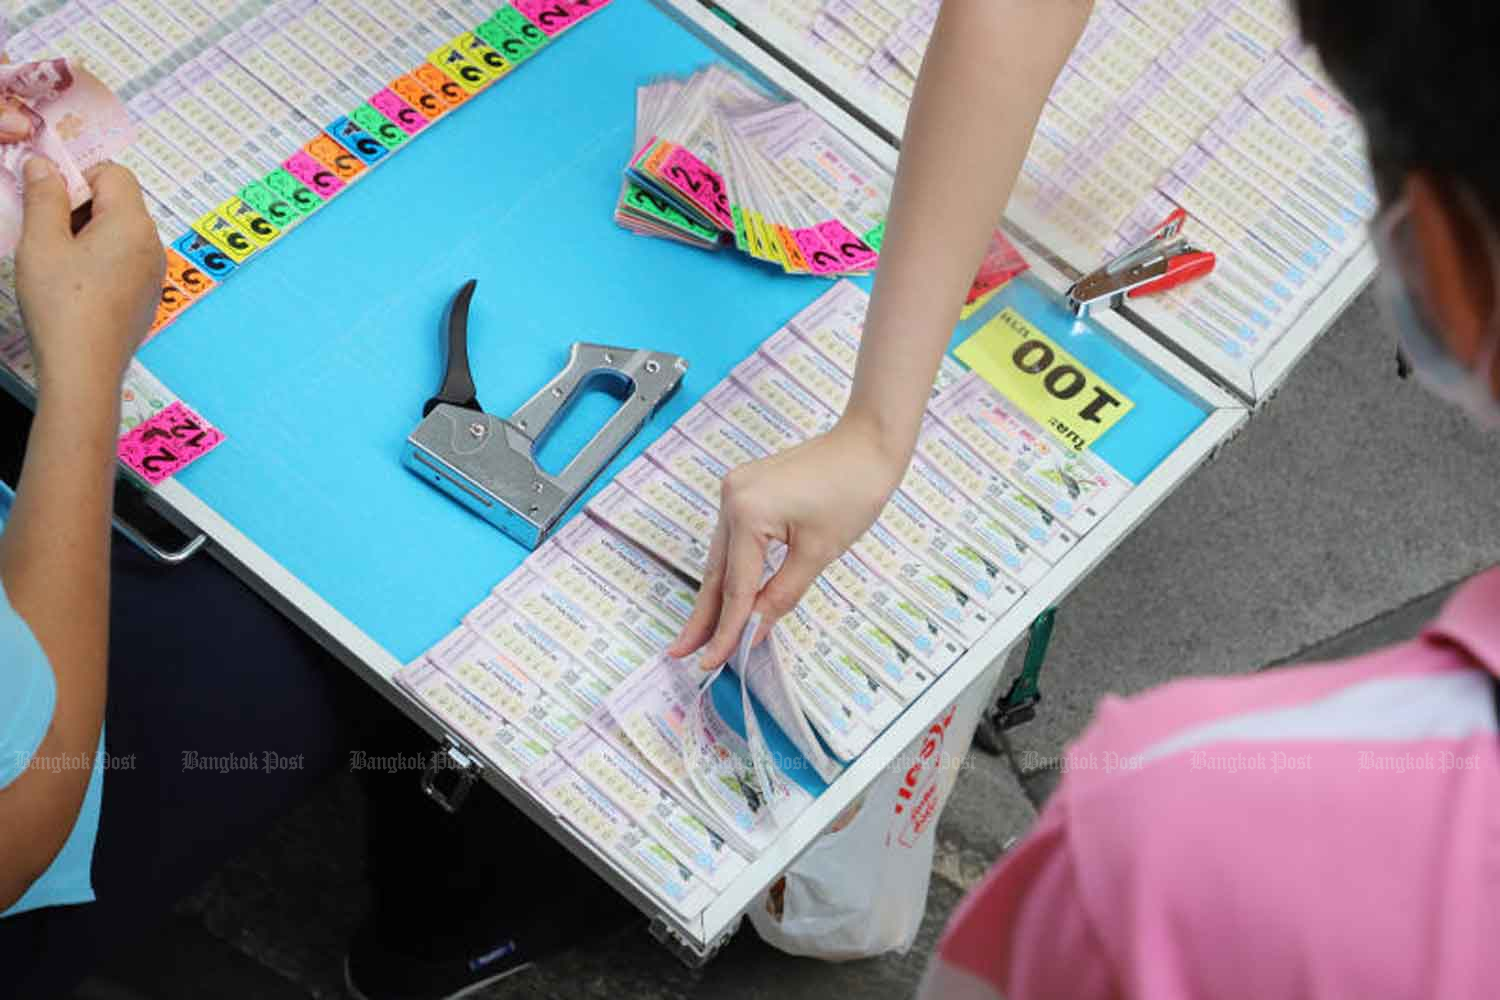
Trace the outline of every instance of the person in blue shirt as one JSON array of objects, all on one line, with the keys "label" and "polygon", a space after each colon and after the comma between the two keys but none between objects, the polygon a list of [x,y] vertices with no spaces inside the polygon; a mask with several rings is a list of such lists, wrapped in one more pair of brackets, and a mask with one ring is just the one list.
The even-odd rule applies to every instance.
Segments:
[{"label": "person in blue shirt", "polygon": [[24,231],[16,256],[17,294],[28,323],[38,374],[38,406],[20,482],[0,542],[0,804],[0,912],[91,899],[88,873],[101,792],[96,756],[101,740],[107,685],[110,532],[120,385],[126,367],[152,320],[164,271],[164,253],[133,176],[115,165],[103,165],[88,178],[94,190],[92,218],[74,234],[69,199],[57,169],[40,156],[25,164]]},{"label": "person in blue shirt", "polygon": [[[115,164],[93,170],[91,218],[75,231],[62,181],[45,160],[32,160],[25,172],[23,231],[16,258],[17,292],[39,370],[35,415],[0,392],[0,997],[59,997],[113,954],[126,952],[153,931],[174,904],[359,751],[416,760],[434,744],[223,567],[203,558],[169,568],[110,538],[121,379],[153,316],[164,270],[160,240],[133,175]],[[446,816],[418,792],[416,772],[360,772],[368,808],[368,862],[373,904],[347,956],[351,990],[372,1000],[445,997],[513,972],[617,920],[616,898],[540,829],[487,789],[477,789],[461,816]],[[413,850],[446,859],[439,873],[411,863]],[[599,900],[585,915],[558,912],[577,898]],[[504,859],[527,857],[520,871]]]}]

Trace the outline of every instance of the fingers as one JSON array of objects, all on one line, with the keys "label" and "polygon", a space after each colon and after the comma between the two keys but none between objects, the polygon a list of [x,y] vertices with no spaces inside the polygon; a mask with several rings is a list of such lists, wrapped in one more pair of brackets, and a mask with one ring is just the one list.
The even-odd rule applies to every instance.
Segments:
[{"label": "fingers", "polygon": [[23,169],[25,183],[23,199],[22,244],[34,246],[52,246],[71,237],[69,197],[62,178],[50,161],[41,156],[32,156],[26,163]]},{"label": "fingers", "polygon": [[135,210],[145,214],[144,198],[136,178],[128,169],[112,162],[107,162],[96,165],[84,174],[93,192],[94,217],[110,213],[128,210]]},{"label": "fingers", "polygon": [[703,652],[703,664],[716,666],[727,661],[734,652],[754,606],[760,587],[764,555],[763,549],[754,532],[747,527],[731,525],[728,532],[728,544],[721,605],[716,631]]},{"label": "fingers", "polygon": [[793,610],[816,578],[830,562],[807,544],[793,545],[788,551],[785,561],[780,569],[762,589],[754,608],[763,617],[753,643],[760,643],[778,620]]},{"label": "fingers", "polygon": [[722,604],[724,572],[727,559],[728,519],[722,515],[717,522],[710,544],[705,575],[692,614],[672,645],[668,647],[667,654],[675,658],[684,658],[699,649],[712,635]]}]

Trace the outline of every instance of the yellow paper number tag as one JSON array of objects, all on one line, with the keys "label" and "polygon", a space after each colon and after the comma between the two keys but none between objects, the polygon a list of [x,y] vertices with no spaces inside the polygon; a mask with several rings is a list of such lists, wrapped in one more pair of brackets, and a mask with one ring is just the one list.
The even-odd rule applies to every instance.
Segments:
[{"label": "yellow paper number tag", "polygon": [[1010,306],[999,313],[959,346],[955,355],[1071,449],[1087,449],[1133,407],[1134,403],[1072,356]]}]

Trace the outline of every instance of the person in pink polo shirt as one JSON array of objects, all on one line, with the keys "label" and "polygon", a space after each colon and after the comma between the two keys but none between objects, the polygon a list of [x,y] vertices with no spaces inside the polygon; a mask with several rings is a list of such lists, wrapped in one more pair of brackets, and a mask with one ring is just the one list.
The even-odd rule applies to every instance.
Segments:
[{"label": "person in pink polo shirt", "polygon": [[[954,914],[923,985],[923,996],[948,1000],[1099,998],[1294,1000],[1298,998],[1484,998],[1500,996],[1500,574],[1498,567],[1467,581],[1417,639],[1363,657],[1242,678],[1182,680],[1132,699],[1107,698],[1067,756],[1068,772],[1028,837],[975,889]],[[1500,5],[1491,0],[1297,1],[1302,30],[1364,122],[1384,209],[1375,227],[1384,263],[1379,288],[1405,360],[1417,377],[1489,427],[1500,427],[1500,142],[1500,65],[1485,48],[1500,34]]]}]

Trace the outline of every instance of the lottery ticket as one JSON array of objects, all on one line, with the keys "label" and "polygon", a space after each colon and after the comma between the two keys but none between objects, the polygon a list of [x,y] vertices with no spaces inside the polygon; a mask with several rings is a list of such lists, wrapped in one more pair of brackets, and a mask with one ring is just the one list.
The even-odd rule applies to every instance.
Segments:
[{"label": "lottery ticket", "polygon": [[760,349],[760,354],[785,371],[810,395],[825,402],[834,411],[842,413],[852,390],[852,376],[788,327],[784,328],[767,340]]},{"label": "lottery ticket", "polygon": [[913,500],[939,524],[976,547],[984,557],[1026,588],[1036,584],[1049,567],[1041,554],[1010,525],[970,501],[960,488],[925,458],[915,457],[902,481],[901,492]]},{"label": "lottery ticket", "polygon": [[644,604],[648,610],[661,613],[670,625],[679,627],[687,622],[696,599],[696,592],[690,585],[638,547],[588,517],[576,517],[554,536],[555,540],[578,561],[618,589]]},{"label": "lottery ticket", "polygon": [[528,733],[512,725],[454,679],[425,659],[396,672],[395,679],[440,719],[491,760],[505,773],[516,780],[548,756],[549,747]]},{"label": "lottery ticket", "polygon": [[607,796],[579,774],[562,757],[554,757],[525,776],[526,781],[561,817],[607,858],[642,880],[649,890],[680,915],[691,916],[700,912],[710,899],[709,888],[664,847],[634,824]]},{"label": "lottery ticket", "polygon": [[691,408],[675,425],[677,429],[722,465],[731,468],[766,457],[771,454],[749,434],[727,420],[701,400]]},{"label": "lottery ticket", "polygon": [[731,371],[731,379],[752,396],[770,407],[783,422],[791,424],[804,439],[828,432],[837,420],[837,415],[803,387],[784,370],[759,353],[743,361]]},{"label": "lottery ticket", "polygon": [[[267,89],[296,108],[307,120],[320,128],[343,115],[342,107],[331,101],[324,91],[333,88],[332,80],[285,39],[277,41],[278,27],[268,19],[257,19],[226,35],[220,43],[220,49]],[[295,62],[290,67],[282,60],[289,55]],[[306,81],[300,76],[303,71],[311,75]]]},{"label": "lottery ticket", "polygon": [[868,294],[851,282],[842,279],[808,307],[792,318],[788,326],[815,347],[852,377],[868,303]]},{"label": "lottery ticket", "polygon": [[723,890],[749,863],[693,811],[663,790],[649,772],[629,755],[589,729],[582,729],[558,746],[557,752],[580,774],[606,795],[640,827],[656,839],[700,878],[717,890]]},{"label": "lottery ticket", "polygon": [[725,381],[704,394],[703,403],[754,442],[764,453],[773,454],[791,448],[804,439],[798,428],[767,404],[732,382]]},{"label": "lottery ticket", "polygon": [[878,522],[923,560],[951,575],[959,587],[971,594],[993,614],[1003,613],[1019,599],[1024,588],[974,546],[941,526],[929,516],[904,491],[897,489]]},{"label": "lottery ticket", "polygon": [[[582,718],[594,711],[608,695],[612,685],[581,661],[571,656],[567,648],[534,620],[518,614],[506,602],[491,596],[465,616],[466,625],[504,658],[546,691],[552,700],[563,706],[577,718],[561,719],[560,725],[570,729]],[[576,609],[566,607],[559,601],[546,606],[554,625],[565,613],[576,614]]]},{"label": "lottery ticket", "polygon": [[[461,627],[427,653],[428,659],[516,726],[551,748],[582,724],[583,716],[551,697],[517,659],[487,642],[487,638]],[[483,606],[471,616],[477,623],[488,622],[490,609]]]},{"label": "lottery ticket", "polygon": [[[572,659],[586,665],[599,683],[590,686],[587,701],[602,700],[613,687],[646,661],[647,651],[625,634],[599,622],[557,582],[533,572],[529,562],[513,572],[493,590],[494,597],[537,626]],[[559,549],[550,549],[555,556],[570,561]]]},{"label": "lottery ticket", "polygon": [[984,633],[993,621],[993,616],[984,603],[970,596],[968,591],[954,583],[950,577],[914,553],[883,523],[877,520],[853,546],[851,552],[875,573],[882,577],[909,602],[923,608],[934,620],[965,641],[972,641]]},{"label": "lottery ticket", "polygon": [[728,473],[729,467],[715,458],[674,427],[669,429],[644,452],[648,458],[692,490],[716,511],[718,507],[723,477]]},{"label": "lottery ticket", "polygon": [[778,621],[774,631],[790,643],[801,660],[821,677],[833,683],[837,691],[836,699],[858,722],[873,735],[881,732],[901,712],[901,703],[870,675],[857,657],[822,631],[810,612],[799,606]]},{"label": "lottery ticket", "polygon": [[870,745],[876,735],[864,725],[846,694],[824,670],[811,664],[777,626],[766,640],[777,647],[777,658],[789,676],[800,709],[834,758],[845,763],[852,761]]},{"label": "lottery ticket", "polygon": [[1085,532],[1118,503],[1131,488],[1131,483],[1095,455],[1064,449],[973,373],[935,402],[930,411],[958,437],[997,470],[1017,484],[1075,531]]},{"label": "lottery ticket", "polygon": [[610,677],[617,684],[645,663],[649,656],[665,648],[676,636],[676,629],[662,617],[646,611],[596,573],[575,559],[561,545],[547,544],[536,551],[524,565],[591,616],[605,631],[592,638],[581,657],[600,667],[601,676]]},{"label": "lottery ticket", "polygon": [[1321,147],[1309,146],[1278,127],[1257,108],[1242,98],[1236,98],[1211,125],[1214,135],[1228,142],[1254,161],[1263,164],[1280,179],[1299,188],[1314,188],[1319,194],[1309,196],[1322,203],[1331,202],[1363,219],[1371,218],[1379,206],[1374,191],[1344,175],[1336,163],[1326,162]]},{"label": "lottery ticket", "polygon": [[227,182],[233,191],[255,179],[264,171],[257,171],[241,161],[243,136],[227,125],[222,117],[209,108],[178,78],[174,76],[161,80],[150,92],[160,102],[161,110],[152,123],[179,148],[223,183]]},{"label": "lottery ticket", "polygon": [[[743,853],[756,857],[769,846],[780,828],[779,816],[795,815],[810,799],[805,791],[785,779],[773,763],[753,757],[750,744],[730,727],[713,705],[709,684],[696,692],[689,704],[683,741],[684,766],[701,803],[744,845]],[[746,717],[749,726],[754,717],[752,713]]]},{"label": "lottery ticket", "polygon": [[852,552],[846,552],[824,569],[821,578],[851,604],[863,610],[908,650],[917,661],[930,665],[936,662],[952,662],[963,650],[940,616],[895,587]]},{"label": "lottery ticket", "polygon": [[1293,220],[1284,209],[1239,179],[1221,162],[1212,158],[1200,147],[1195,147],[1173,166],[1173,175],[1219,206],[1221,210],[1288,261],[1311,272],[1316,271],[1333,255],[1333,248]]},{"label": "lottery ticket", "polygon": [[[801,763],[809,764],[823,781],[832,782],[842,770],[842,765],[829,756],[813,731],[793,682],[791,662],[782,662],[779,644],[763,641],[751,648],[743,649],[730,667],[740,678],[742,686],[742,708],[748,720],[754,717],[751,695],[773,720],[801,755]],[[752,618],[742,645],[746,646],[761,622],[758,615]],[[769,766],[778,766],[774,758]]]},{"label": "lottery ticket", "polygon": [[805,609],[810,619],[836,642],[853,655],[863,671],[883,684],[904,704],[914,700],[931,681],[934,674],[886,631],[868,619],[839,594],[827,580],[819,576],[798,605]]},{"label": "lottery ticket", "polygon": [[586,507],[587,512],[671,567],[694,581],[702,581],[707,565],[707,544],[640,496],[611,481],[592,498]]},{"label": "lottery ticket", "polygon": [[[650,459],[649,454],[630,464],[616,476],[615,483],[636,496],[685,532],[706,554],[718,517],[716,502],[706,499],[690,485]],[[692,445],[678,436],[683,451]]]},{"label": "lottery ticket", "polygon": [[[695,672],[691,673],[665,656],[657,656],[612,693],[605,703],[604,711],[613,727],[617,728],[629,745],[670,790],[682,800],[703,806],[688,774],[685,752],[689,708],[697,693],[695,681],[703,679]],[[724,831],[739,852],[745,853],[746,843],[726,827]],[[590,725],[603,735],[609,731],[606,727],[591,721]]]}]

